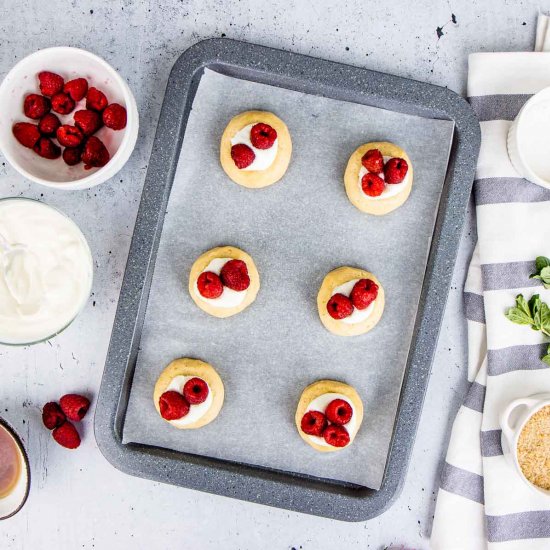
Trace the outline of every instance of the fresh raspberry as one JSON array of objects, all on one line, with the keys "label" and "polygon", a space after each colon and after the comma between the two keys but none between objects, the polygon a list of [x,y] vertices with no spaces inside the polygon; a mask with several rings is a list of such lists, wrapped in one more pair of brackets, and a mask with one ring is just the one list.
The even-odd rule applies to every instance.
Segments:
[{"label": "fresh raspberry", "polygon": [[125,128],[127,123],[127,114],[126,109],[122,106],[116,103],[112,103],[103,111],[102,115],[103,123],[109,128],[116,130],[121,130]]},{"label": "fresh raspberry", "polygon": [[301,430],[305,433],[309,435],[318,436],[322,436],[323,432],[327,425],[327,420],[324,414],[318,411],[308,411],[303,415],[301,422]]},{"label": "fresh raspberry", "polygon": [[80,129],[74,126],[66,125],[62,125],[57,129],[56,136],[58,141],[60,145],[67,147],[77,147],[83,142],[84,136]]},{"label": "fresh raspberry", "polygon": [[82,148],[78,147],[76,148],[66,147],[63,151],[62,155],[63,159],[67,165],[72,166],[79,164],[81,162]]},{"label": "fresh raspberry", "polygon": [[64,115],[69,114],[73,110],[75,106],[75,102],[69,95],[62,93],[56,93],[52,98],[52,110],[60,114]]},{"label": "fresh raspberry", "polygon": [[204,298],[213,299],[218,298],[222,294],[223,290],[223,286],[222,282],[220,278],[216,273],[210,272],[204,272],[199,275],[197,281],[197,285],[199,292]]},{"label": "fresh raspberry", "polygon": [[385,182],[379,176],[369,172],[362,177],[361,184],[363,192],[367,195],[375,197],[381,195],[385,188]]},{"label": "fresh raspberry", "polygon": [[223,284],[229,288],[236,291],[244,291],[250,286],[250,279],[245,261],[233,259],[225,263],[221,270],[220,275]]},{"label": "fresh raspberry", "polygon": [[44,424],[47,429],[51,430],[62,425],[66,421],[66,417],[62,410],[56,402],[49,402],[44,405],[42,413],[42,419]]},{"label": "fresh raspberry", "polygon": [[96,132],[102,125],[101,117],[96,111],[85,109],[87,110],[80,110],[75,112],[74,117],[74,121],[76,126],[83,132],[85,136],[90,136]]},{"label": "fresh raspberry", "polygon": [[43,96],[36,94],[30,94],[25,97],[24,104],[24,114],[29,118],[37,120],[40,119],[50,111],[51,107],[51,103],[49,99]]},{"label": "fresh raspberry", "polygon": [[60,407],[67,417],[69,419],[76,422],[81,420],[86,414],[90,405],[90,400],[81,395],[75,394],[67,394],[60,398]]},{"label": "fresh raspberry", "polygon": [[357,309],[362,310],[366,309],[377,297],[379,286],[370,279],[362,279],[356,282],[350,294],[350,297],[353,304]]},{"label": "fresh raspberry", "polygon": [[232,146],[231,151],[231,156],[235,164],[239,169],[243,169],[251,165],[255,158],[255,154],[251,148],[245,144],[241,143]]},{"label": "fresh raspberry", "polygon": [[350,316],[353,312],[353,306],[351,300],[346,296],[340,293],[332,295],[327,304],[327,310],[330,316],[334,319],[339,320]]},{"label": "fresh raspberry", "polygon": [[61,151],[60,147],[55,144],[50,138],[46,137],[41,137],[34,146],[33,149],[35,153],[44,158],[52,160],[61,157]]},{"label": "fresh raspberry", "polygon": [[90,87],[87,93],[86,100],[86,105],[87,109],[91,109],[100,112],[104,110],[108,106],[108,101],[104,93],[94,87]]},{"label": "fresh raspberry", "polygon": [[257,123],[251,128],[250,135],[250,140],[253,146],[258,149],[262,149],[262,150],[271,148],[277,138],[277,133],[274,128],[267,124],[261,123]]},{"label": "fresh raspberry", "polygon": [[194,405],[202,403],[206,400],[209,394],[209,388],[207,383],[202,379],[197,377],[193,377],[185,383],[183,390],[183,394],[185,398],[189,404]]},{"label": "fresh raspberry", "polygon": [[161,396],[159,400],[159,405],[161,416],[166,420],[177,420],[187,415],[189,411],[190,405],[180,392],[172,391],[166,391]]},{"label": "fresh raspberry", "polygon": [[86,95],[88,91],[88,81],[84,78],[76,78],[65,83],[63,90],[64,93],[69,95],[75,102],[82,100]]},{"label": "fresh raspberry", "polygon": [[89,169],[93,167],[101,167],[106,165],[110,159],[110,154],[100,139],[95,136],[91,136],[85,143],[81,158],[85,164],[85,168]]},{"label": "fresh raspberry", "polygon": [[64,85],[64,81],[62,77],[56,73],[45,71],[41,71],[38,75],[40,90],[42,94],[46,96],[51,97],[58,93],[62,91]]},{"label": "fresh raspberry", "polygon": [[18,122],[12,127],[12,131],[16,139],[24,146],[29,148],[33,148],[40,138],[40,133],[38,127],[34,124],[29,123],[25,122]]},{"label": "fresh raspberry", "polygon": [[408,163],[404,159],[398,158],[391,158],[386,164],[384,168],[385,181],[389,184],[394,184],[401,183],[404,179],[408,171]]},{"label": "fresh raspberry", "polygon": [[330,445],[334,447],[344,447],[350,443],[350,437],[347,431],[344,427],[337,425],[330,425],[323,431],[323,436],[326,442]]},{"label": "fresh raspberry", "polygon": [[369,149],[363,156],[361,160],[362,165],[370,172],[376,174],[383,172],[384,168],[384,162],[383,157],[381,153],[378,149]]},{"label": "fresh raspberry", "polygon": [[67,421],[60,426],[54,429],[52,433],[53,437],[57,443],[66,448],[71,449],[75,449],[79,447],[81,441],[78,433],[74,425]]},{"label": "fresh raspberry", "polygon": [[338,425],[343,425],[348,423],[351,419],[353,414],[353,410],[350,404],[346,401],[342,399],[335,399],[330,402],[326,408],[325,413],[326,416],[331,423]]},{"label": "fresh raspberry", "polygon": [[48,113],[41,119],[38,125],[39,130],[42,135],[49,136],[54,136],[61,123],[57,116],[52,113]]}]

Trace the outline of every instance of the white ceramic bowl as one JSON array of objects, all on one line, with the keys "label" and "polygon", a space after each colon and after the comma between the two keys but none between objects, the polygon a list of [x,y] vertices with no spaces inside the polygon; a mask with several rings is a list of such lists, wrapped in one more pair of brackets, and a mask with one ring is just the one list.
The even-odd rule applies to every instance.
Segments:
[{"label": "white ceramic bowl", "polygon": [[550,131],[548,124],[550,117],[550,86],[537,93],[526,102],[516,117],[510,128],[507,139],[508,153],[513,166],[520,176],[540,186],[550,189],[550,155],[549,151]]},{"label": "white ceramic bowl", "polygon": [[537,486],[529,481],[525,476],[519,464],[517,453],[517,448],[518,440],[523,429],[526,424],[531,417],[533,415],[544,407],[550,404],[550,394],[539,394],[524,398],[520,398],[513,401],[506,407],[500,416],[500,425],[502,430],[501,443],[505,457],[521,478],[530,488],[543,495],[550,497],[550,491]]},{"label": "white ceramic bowl", "polygon": [[[69,190],[90,188],[103,182],[114,176],[125,164],[133,151],[138,135],[139,120],[136,102],[127,84],[107,62],[92,53],[77,48],[65,47],[55,47],[37,51],[22,60],[11,69],[0,86],[0,149],[11,165],[24,176],[37,183],[50,187]],[[95,86],[106,94],[109,103],[115,102],[124,106],[127,111],[127,127],[117,132],[103,126],[96,134],[104,143],[111,155],[111,160],[104,167],[85,170],[83,163],[69,167],[62,159],[50,160],[42,158],[18,142],[13,135],[12,128],[16,122],[35,122],[26,118],[23,112],[23,100],[28,93],[40,93],[37,74],[42,71],[50,71],[60,74],[66,81],[79,77],[87,78],[90,87]],[[62,123],[73,124],[73,115],[76,110],[85,108],[85,99],[78,103],[73,112],[65,116],[58,115]]]}]

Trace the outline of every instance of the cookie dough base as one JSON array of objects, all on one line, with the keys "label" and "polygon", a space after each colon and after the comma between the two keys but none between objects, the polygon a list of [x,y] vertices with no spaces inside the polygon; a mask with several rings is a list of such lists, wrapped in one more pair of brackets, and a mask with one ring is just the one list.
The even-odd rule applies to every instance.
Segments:
[{"label": "cookie dough base", "polygon": [[[364,212],[375,215],[384,215],[400,207],[407,199],[411,193],[413,181],[413,169],[411,160],[403,149],[389,142],[372,142],[360,146],[351,156],[349,160],[345,171],[344,180],[346,192],[351,203],[359,209]],[[359,173],[362,165],[361,160],[364,154],[371,149],[379,149],[383,156],[396,157],[405,159],[408,165],[408,184],[398,194],[385,199],[379,199],[373,200],[363,193],[359,183]]]},{"label": "cookie dough base", "polygon": [[[344,336],[353,336],[363,334],[369,332],[379,321],[383,313],[385,302],[384,290],[381,284],[373,274],[361,269],[344,266],[336,269],[327,274],[324,279],[318,294],[317,301],[319,315],[322,323],[329,331],[337,335]],[[372,312],[365,320],[354,324],[345,323],[340,320],[334,319],[330,316],[327,310],[327,304],[333,293],[335,288],[353,279],[371,279],[377,284],[379,288]]]},{"label": "cookie dough base", "polygon": [[213,367],[209,364],[200,360],[185,358],[181,358],[173,361],[162,371],[155,385],[153,397],[155,406],[160,416],[159,398],[167,389],[172,380],[177,376],[195,376],[201,378],[208,384],[212,397],[212,404],[205,414],[195,422],[184,426],[172,424],[170,421],[163,419],[175,428],[182,429],[194,429],[202,427],[211,422],[217,417],[223,405],[224,399],[224,388],[223,383],[220,377]]},{"label": "cookie dough base", "polygon": [[[222,135],[220,149],[220,162],[227,175],[236,183],[248,188],[262,188],[273,184],[283,177],[289,165],[292,151],[292,144],[289,131],[285,123],[272,113],[263,111],[246,111],[236,116],[230,121]],[[243,127],[260,122],[271,125],[277,132],[278,148],[276,157],[270,167],[264,170],[240,170],[235,164],[231,156],[231,140]]]},{"label": "cookie dough base", "polygon": [[[363,404],[356,390],[352,387],[341,382],[330,380],[321,380],[312,384],[305,388],[300,398],[296,411],[295,420],[298,431],[303,440],[319,452],[330,452],[339,451],[348,448],[353,442],[363,420]],[[327,393],[336,393],[341,394],[348,398],[353,405],[354,413],[356,420],[356,428],[354,432],[350,434],[350,443],[344,447],[323,446],[316,443],[305,433],[301,430],[301,421],[310,403],[318,397]]]},{"label": "cookie dough base", "polygon": [[[214,248],[201,255],[194,263],[191,269],[189,280],[189,292],[192,298],[199,308],[213,316],[220,318],[227,318],[240,312],[254,302],[260,287],[259,274],[252,258],[245,252],[235,247],[227,246]],[[196,283],[198,278],[212,260],[218,258],[230,258],[244,261],[247,265],[250,281],[250,285],[246,291],[246,295],[243,301],[239,305],[227,308],[214,306],[197,295],[196,288]]]}]

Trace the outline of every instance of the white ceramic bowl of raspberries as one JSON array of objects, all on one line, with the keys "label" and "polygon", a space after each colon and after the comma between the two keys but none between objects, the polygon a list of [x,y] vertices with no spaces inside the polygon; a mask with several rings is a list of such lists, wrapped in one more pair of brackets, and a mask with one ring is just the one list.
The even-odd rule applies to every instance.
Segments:
[{"label": "white ceramic bowl of raspberries", "polygon": [[122,168],[129,158],[137,140],[139,121],[136,102],[127,84],[106,61],[87,51],[69,47],[55,47],[37,51],[20,61],[6,76],[0,87],[0,149],[11,165],[24,176],[37,183],[58,189],[72,190],[90,188],[111,178]]}]

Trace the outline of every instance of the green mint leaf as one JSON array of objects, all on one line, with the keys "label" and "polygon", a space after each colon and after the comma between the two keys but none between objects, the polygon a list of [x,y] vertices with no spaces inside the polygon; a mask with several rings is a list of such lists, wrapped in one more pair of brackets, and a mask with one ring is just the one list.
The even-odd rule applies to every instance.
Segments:
[{"label": "green mint leaf", "polygon": [[516,307],[526,314],[527,316],[532,317],[531,311],[529,305],[529,304],[522,294],[518,294],[516,298]]},{"label": "green mint leaf", "polygon": [[532,296],[528,303],[531,314],[533,321],[533,330],[541,330],[542,323],[541,322],[541,303],[540,296],[537,294]]},{"label": "green mint leaf", "polygon": [[[547,303],[543,302],[541,304],[540,313],[541,331],[546,335],[550,336],[550,308]],[[550,349],[549,352],[550,354]]]},{"label": "green mint leaf", "polygon": [[550,352],[549,354],[542,357],[541,360],[545,363],[550,366]]},{"label": "green mint leaf", "polygon": [[541,274],[539,273],[545,268],[550,266],[550,259],[544,256],[540,256],[536,258],[536,263],[535,261],[536,266],[537,274]]},{"label": "green mint leaf", "polygon": [[531,316],[527,314],[521,309],[517,307],[513,307],[508,310],[505,315],[510,321],[516,324],[523,325],[533,325],[533,320]]},{"label": "green mint leaf", "polygon": [[546,285],[550,284],[550,266],[547,266],[541,270],[538,278],[540,278],[543,282]]}]

